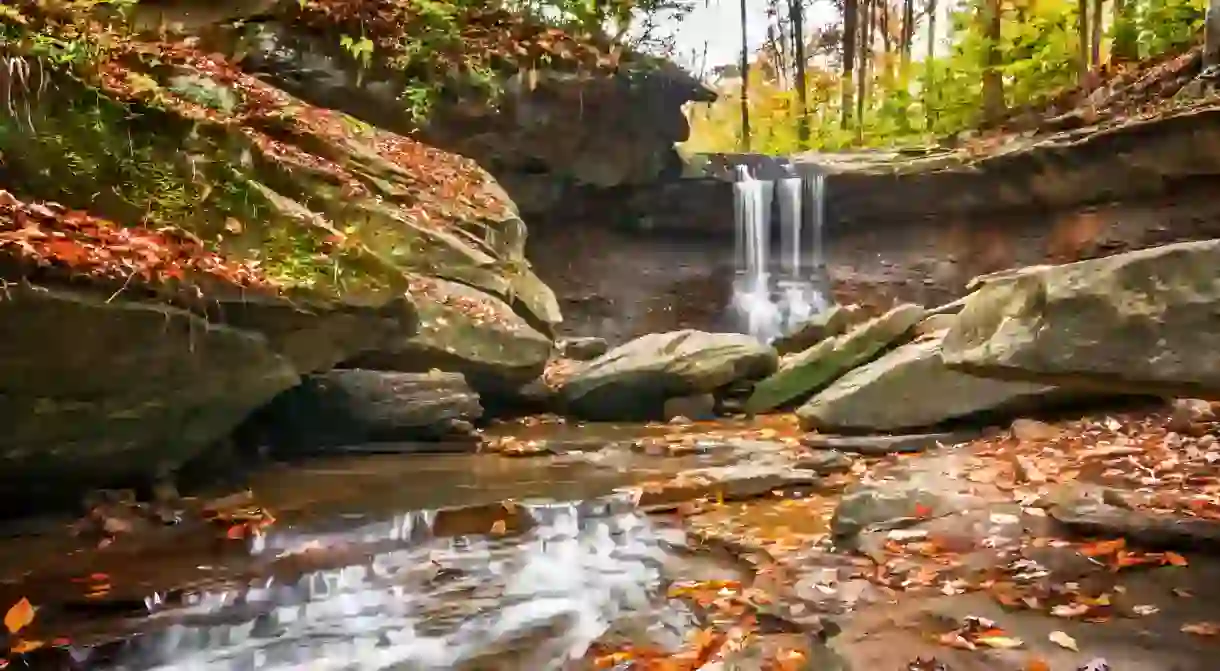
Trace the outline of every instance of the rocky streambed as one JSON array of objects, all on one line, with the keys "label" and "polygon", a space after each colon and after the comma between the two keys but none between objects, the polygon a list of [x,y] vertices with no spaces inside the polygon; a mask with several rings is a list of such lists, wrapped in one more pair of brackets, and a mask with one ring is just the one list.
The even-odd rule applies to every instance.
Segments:
[{"label": "rocky streambed", "polygon": [[247,475],[248,494],[185,498],[162,484],[143,497],[106,494],[73,527],[14,526],[0,566],[9,662],[47,668],[753,669],[1207,669],[1220,625],[1212,597],[1220,513],[1220,406],[1178,395],[1212,395],[1216,241],[1174,245],[1063,266],[1038,267],[980,278],[966,300],[934,310],[904,304],[880,314],[838,307],[772,347],[738,335],[687,331],[652,335],[609,349],[594,340],[565,343],[542,377],[518,391],[518,401],[552,413],[506,422],[482,418],[483,398],[458,374],[343,369],[313,376],[268,406],[246,429],[281,459]]}]

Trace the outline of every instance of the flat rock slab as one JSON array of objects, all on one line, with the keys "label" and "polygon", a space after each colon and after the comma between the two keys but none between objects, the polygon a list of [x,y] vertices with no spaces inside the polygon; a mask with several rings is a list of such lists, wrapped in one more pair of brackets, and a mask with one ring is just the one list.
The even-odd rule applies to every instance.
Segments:
[{"label": "flat rock slab", "polygon": [[825,431],[862,432],[866,431],[889,432],[939,426],[955,420],[1002,417],[1007,419],[1034,410],[1076,400],[1081,396],[1080,392],[1065,392],[1047,385],[983,378],[950,369],[941,360],[940,352],[944,335],[942,331],[902,346],[842,376],[799,408],[797,412],[803,427]]},{"label": "flat rock slab", "polygon": [[881,456],[894,453],[918,453],[941,446],[947,446],[967,441],[977,437],[978,433],[966,432],[945,432],[939,433],[896,435],[844,436],[810,434],[801,439],[801,444],[814,449],[833,450],[870,456]]},{"label": "flat rock slab", "polygon": [[925,311],[921,306],[903,303],[886,313],[852,328],[842,335],[826,339],[786,361],[780,369],[757,384],[746,404],[747,413],[761,413],[803,400],[823,389],[851,369],[868,361],[902,339],[922,318]]},{"label": "flat rock slab", "polygon": [[630,491],[638,492],[638,507],[648,512],[655,512],[675,508],[689,501],[713,499],[732,500],[742,500],[766,495],[773,491],[796,487],[808,487],[816,485],[820,479],[816,472],[776,466],[768,467],[758,467],[750,465],[709,468],[687,472],[669,480],[644,484]]},{"label": "flat rock slab", "polygon": [[665,402],[673,398],[705,394],[740,380],[763,378],[778,367],[778,356],[773,349],[746,335],[685,330],[668,333],[650,334],[624,344],[577,368],[559,390],[560,399],[568,412],[580,417],[596,421],[647,421],[662,417]]},{"label": "flat rock slab", "polygon": [[976,375],[1046,384],[1102,389],[1106,391],[1169,396],[1215,396],[1220,390],[1220,308],[1220,239],[1174,244],[1065,265],[1034,268],[988,281],[970,298],[943,342],[942,357],[947,366]]},{"label": "flat rock slab", "polygon": [[1075,500],[1053,506],[1048,511],[1052,518],[1080,534],[1102,536],[1122,536],[1134,544],[1151,548],[1220,551],[1220,521],[1132,510],[1094,500],[1080,498]]}]

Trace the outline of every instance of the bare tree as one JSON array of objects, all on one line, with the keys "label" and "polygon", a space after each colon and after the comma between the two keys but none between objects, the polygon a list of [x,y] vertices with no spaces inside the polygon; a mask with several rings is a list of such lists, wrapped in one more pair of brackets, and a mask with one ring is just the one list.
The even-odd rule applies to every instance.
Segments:
[{"label": "bare tree", "polygon": [[857,34],[859,27],[859,0],[845,0],[843,15],[844,19],[843,38],[843,66],[841,111],[840,126],[844,129],[848,128],[852,118],[853,100],[853,73],[857,55]]},{"label": "bare tree", "polygon": [[742,146],[744,151],[749,152],[751,142],[749,106],[749,91],[748,87],[749,77],[748,19],[747,0],[740,0],[740,8],[741,38],[742,36],[740,69],[741,79],[741,100]]},{"label": "bare tree", "polygon": [[914,0],[904,0],[901,31],[901,67],[904,73],[908,71],[911,59],[911,53],[914,34]]},{"label": "bare tree", "polygon": [[789,12],[792,31],[793,57],[795,64],[795,74],[798,103],[798,132],[799,146],[803,149],[807,148],[810,134],[808,115],[807,66],[805,50],[804,15],[803,0],[789,0]]}]

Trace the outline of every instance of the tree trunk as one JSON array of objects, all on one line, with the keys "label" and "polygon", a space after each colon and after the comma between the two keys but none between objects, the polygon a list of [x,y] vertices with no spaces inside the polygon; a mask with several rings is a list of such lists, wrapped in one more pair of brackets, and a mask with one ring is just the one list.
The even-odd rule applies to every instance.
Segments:
[{"label": "tree trunk", "polygon": [[1100,68],[1101,62],[1102,25],[1103,5],[1103,0],[1093,0],[1092,14],[1091,25],[1092,23],[1091,44],[1091,63],[1094,68]]},{"label": "tree trunk", "polygon": [[1077,28],[1079,38],[1077,55],[1079,82],[1081,86],[1087,85],[1089,69],[1089,42],[1088,9],[1088,0],[1078,0],[1077,9],[1078,13]]},{"label": "tree trunk", "polygon": [[911,59],[911,54],[914,31],[914,0],[904,0],[902,20],[901,47],[901,67],[904,74],[908,72]]},{"label": "tree trunk", "polygon": [[861,11],[860,24],[859,64],[856,96],[857,138],[862,138],[862,134],[867,98],[869,94],[868,81],[870,74],[869,66],[872,54],[872,12],[874,0],[863,0],[860,4]]},{"label": "tree trunk", "polygon": [[1220,0],[1210,0],[1206,13],[1205,26],[1205,42],[1203,58],[1203,67],[1210,67],[1220,65]]},{"label": "tree trunk", "polygon": [[790,0],[790,19],[792,28],[793,59],[795,63],[795,74],[798,102],[798,130],[799,148],[808,149],[809,134],[808,104],[807,97],[807,67],[805,51],[805,44],[803,0]]},{"label": "tree trunk", "polygon": [[[928,19],[926,63],[931,64],[935,57],[937,0],[928,0]],[[927,74],[921,92],[924,104],[927,128],[930,132],[934,128],[936,116],[931,103],[930,93],[933,89],[933,80],[931,74]]]},{"label": "tree trunk", "polygon": [[749,92],[748,88],[749,74],[749,63],[748,32],[747,27],[748,23],[747,0],[740,0],[740,9],[741,35],[742,39],[740,68],[741,80],[741,106],[742,150],[749,153],[751,141],[749,106]]},{"label": "tree trunk", "polygon": [[989,125],[998,123],[1003,116],[1005,108],[1002,74],[999,69],[1002,62],[999,46],[1002,26],[1002,17],[1000,0],[982,0],[980,17],[983,23],[984,34],[989,42],[986,50],[983,77],[983,108],[984,124]]},{"label": "tree trunk", "polygon": [[857,54],[857,36],[859,21],[859,0],[844,0],[843,56],[843,67],[840,127],[844,129],[848,128],[852,120],[853,100],[853,75]]}]

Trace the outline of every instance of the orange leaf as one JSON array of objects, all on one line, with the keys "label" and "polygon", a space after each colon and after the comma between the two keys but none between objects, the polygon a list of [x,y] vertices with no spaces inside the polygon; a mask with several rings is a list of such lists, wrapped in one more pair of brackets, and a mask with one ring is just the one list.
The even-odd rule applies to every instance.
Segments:
[{"label": "orange leaf", "polygon": [[1114,554],[1125,548],[1127,542],[1122,538],[1108,541],[1100,541],[1082,546],[1079,551],[1085,556],[1090,557],[1096,557]]},{"label": "orange leaf", "polygon": [[23,597],[8,610],[4,618],[4,622],[5,626],[11,634],[15,634],[27,626],[34,620],[35,614],[35,610],[28,600]]},{"label": "orange leaf", "polygon": [[1189,562],[1185,557],[1177,553],[1170,551],[1164,553],[1165,564],[1182,567],[1188,566]]},{"label": "orange leaf", "polygon": [[10,647],[10,654],[24,654],[38,649],[44,647],[45,644],[41,641],[33,640],[19,640]]},{"label": "orange leaf", "polygon": [[1039,658],[1031,659],[1026,666],[1025,671],[1051,671],[1051,668],[1047,662]]}]

